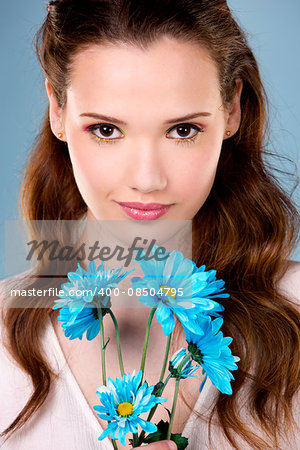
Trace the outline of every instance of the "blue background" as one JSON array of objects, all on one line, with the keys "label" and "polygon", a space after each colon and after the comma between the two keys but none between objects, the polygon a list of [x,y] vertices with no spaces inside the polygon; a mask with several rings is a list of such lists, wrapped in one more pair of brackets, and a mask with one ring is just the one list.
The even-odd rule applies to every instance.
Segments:
[{"label": "blue background", "polygon": [[[1,66],[0,78],[1,120],[1,199],[0,222],[0,279],[5,277],[4,266],[4,221],[18,217],[17,201],[24,165],[33,140],[40,125],[46,105],[46,97],[44,91],[44,82],[35,55],[32,40],[46,13],[46,2],[39,0],[2,2],[0,9],[0,32]],[[292,162],[280,159],[272,159],[272,163],[280,170],[297,173],[295,164],[299,164],[300,134],[299,119],[300,91],[298,83],[300,76],[300,60],[299,56],[300,38],[299,30],[300,4],[299,0],[228,0],[229,5],[233,11],[235,18],[246,32],[249,43],[260,65],[262,78],[270,99],[271,139],[269,150],[289,158]],[[276,175],[290,194],[296,178],[276,172]],[[292,197],[299,206],[300,190],[298,186]],[[300,260],[300,247],[292,257],[292,259]]]}]

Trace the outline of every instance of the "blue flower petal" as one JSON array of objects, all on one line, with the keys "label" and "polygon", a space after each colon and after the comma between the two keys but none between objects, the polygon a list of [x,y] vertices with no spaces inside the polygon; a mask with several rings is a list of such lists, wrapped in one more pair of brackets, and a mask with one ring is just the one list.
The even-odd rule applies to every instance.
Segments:
[{"label": "blue flower petal", "polygon": [[[156,296],[149,297],[140,296],[139,300],[146,305],[154,307],[158,307],[156,316],[157,320],[161,324],[164,333],[169,335],[173,327],[173,314],[168,313],[166,306],[176,315],[183,325],[189,328],[191,332],[203,334],[201,327],[197,325],[196,321],[197,317],[203,315],[215,317],[219,317],[224,309],[224,307],[211,298],[219,297],[224,298],[230,295],[222,292],[224,289],[224,280],[216,280],[216,270],[211,270],[205,271],[205,266],[197,267],[194,262],[186,258],[178,251],[168,253],[168,258],[163,261],[158,261],[154,258],[138,261],[145,275],[143,278],[134,276],[131,280],[133,287],[148,288],[155,286]],[[161,286],[175,289],[176,295],[159,294]],[[153,255],[158,246],[153,246],[150,253]]]},{"label": "blue flower petal", "polygon": [[162,322],[162,329],[164,334],[168,336],[174,330],[175,324],[175,320],[173,314],[171,313],[168,317],[167,319]]},{"label": "blue flower petal", "polygon": [[[148,386],[145,381],[140,387],[142,372],[140,369],[137,374],[133,373],[124,374],[123,378],[117,377],[115,380],[108,378],[107,386],[102,386],[98,388],[96,392],[100,399],[102,406],[94,406],[94,409],[99,412],[98,416],[106,420],[111,420],[107,427],[105,436],[109,435],[113,439],[118,439],[122,445],[126,445],[126,435],[130,432],[137,432],[138,425],[142,426],[145,430],[156,431],[156,426],[140,418],[139,414],[149,411],[154,405],[167,400],[167,399],[155,397],[152,393],[154,386]],[[130,415],[122,417],[118,412],[119,403],[127,402],[133,404],[133,411]]]},{"label": "blue flower petal", "polygon": [[[99,332],[100,328],[97,315],[94,308],[84,308],[88,306],[100,307],[100,303],[104,308],[108,303],[109,297],[105,294],[99,298],[99,292],[102,288],[104,293],[109,288],[116,287],[121,280],[134,270],[126,271],[120,274],[120,269],[116,270],[107,268],[105,271],[103,261],[98,268],[97,268],[94,260],[89,262],[87,273],[79,264],[76,272],[69,272],[68,275],[70,282],[62,284],[63,296],[56,300],[53,309],[61,309],[58,320],[62,322],[62,327],[66,336],[72,339],[78,338],[81,339],[86,331],[88,341],[95,338]],[[102,305],[101,300],[105,303]],[[74,291],[74,295],[70,294]]]},{"label": "blue flower petal", "polygon": [[172,312],[170,309],[170,308],[162,306],[163,307],[158,307],[156,311],[156,317],[158,322],[161,323],[166,320],[167,320],[172,316]]},{"label": "blue flower petal", "polygon": [[107,427],[102,433],[99,437],[98,440],[102,440],[109,435],[111,431],[109,427]]},{"label": "blue flower petal", "polygon": [[142,419],[140,417],[138,421],[142,429],[149,433],[152,433],[157,431],[157,427],[156,425],[152,423]]},{"label": "blue flower petal", "polygon": [[[231,338],[224,338],[220,328],[223,322],[224,321],[220,318],[214,320],[208,319],[204,321],[201,319],[201,327],[203,328],[204,334],[201,336],[194,333],[190,330],[184,327],[185,334],[188,344],[194,344],[202,356],[200,364],[213,384],[223,393],[228,394],[232,394],[232,390],[230,382],[233,378],[230,370],[235,370],[239,367],[236,365],[237,357],[233,356],[228,346],[232,340]],[[194,353],[192,357],[194,357],[196,362],[200,363],[197,359],[199,354]],[[205,378],[200,387],[200,391],[202,390],[206,380]],[[194,346],[189,347],[189,351],[194,352]]]}]

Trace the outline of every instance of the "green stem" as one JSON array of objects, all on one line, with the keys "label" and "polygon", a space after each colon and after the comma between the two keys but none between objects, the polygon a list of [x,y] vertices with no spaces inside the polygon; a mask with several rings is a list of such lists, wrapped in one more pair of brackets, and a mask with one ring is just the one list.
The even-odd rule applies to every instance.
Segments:
[{"label": "green stem", "polygon": [[[157,396],[161,396],[164,389],[172,375],[171,376],[171,372],[167,377],[162,387],[161,388],[159,393],[157,393]],[[147,416],[147,421],[151,421],[152,418],[158,406],[158,404],[156,404],[150,411],[148,417]],[[140,445],[143,443],[143,439],[146,433],[144,430],[143,430],[140,435],[138,441],[138,445]]]},{"label": "green stem", "polygon": [[172,376],[172,375],[170,372],[166,379],[159,393],[159,396],[161,396],[163,392],[163,391],[165,388],[168,382]]},{"label": "green stem", "polygon": [[176,381],[174,395],[172,409],[170,419],[167,436],[166,439],[170,441],[172,426],[174,418],[176,405],[178,393],[180,380],[180,377],[176,379]]},{"label": "green stem", "polygon": [[170,419],[167,436],[166,439],[169,440],[171,436],[172,426],[175,414],[175,412],[177,400],[179,388],[179,384],[181,379],[180,375],[183,367],[186,362],[190,358],[191,354],[189,352],[183,359],[177,369],[179,375],[176,379],[175,389],[174,394],[172,408]]},{"label": "green stem", "polygon": [[113,321],[115,329],[117,346],[119,363],[121,375],[122,378],[124,374],[124,369],[122,357],[120,339],[119,330],[117,321],[111,309],[108,309],[108,311]]},{"label": "green stem", "polygon": [[148,320],[147,325],[145,336],[143,352],[142,357],[141,365],[140,370],[142,370],[142,376],[140,386],[142,383],[144,373],[144,369],[145,365],[146,355],[148,344],[149,339],[150,331],[152,320],[156,310],[156,306],[155,308],[152,308],[151,312],[150,312]]},{"label": "green stem", "polygon": [[[172,335],[172,333],[170,333],[168,337],[163,364],[163,365],[160,377],[159,382],[162,381],[164,376],[168,360],[168,358],[170,347]],[[156,404],[150,411],[149,415],[148,416],[147,421],[151,420],[158,406],[158,404]],[[157,396],[161,396],[162,393],[167,383],[171,377],[171,374],[169,374],[164,383],[160,391],[157,395]],[[143,439],[145,435],[145,431],[142,431],[139,437],[139,444],[141,444]]]},{"label": "green stem", "polygon": [[98,308],[97,307],[99,320],[100,325],[100,329],[101,349],[101,355],[102,371],[102,375],[103,383],[106,387],[106,374],[105,357],[105,353],[104,334],[103,320],[102,311],[102,307]]},{"label": "green stem", "polygon": [[[103,321],[102,308],[100,305],[100,308],[97,308],[99,321],[100,325],[100,329],[101,349],[101,358],[102,370],[102,374],[103,384],[106,385],[106,375],[105,356],[105,349],[106,347],[104,343],[104,332]],[[112,440],[112,443],[114,450],[118,450],[117,443],[116,445],[116,440]]]},{"label": "green stem", "polygon": [[168,360],[168,357],[170,348],[172,333],[170,333],[168,337],[167,343],[166,346],[165,355],[162,369],[159,381],[162,381],[164,377],[165,372]]},{"label": "green stem", "polygon": [[112,443],[115,450],[118,450],[118,448],[115,440],[112,440]]},{"label": "green stem", "polygon": [[[156,404],[150,411],[149,415],[148,416],[147,421],[150,421],[152,418],[159,404]],[[165,387],[172,375],[170,374],[169,374],[164,383],[160,391],[157,396],[161,396],[163,391]]]}]

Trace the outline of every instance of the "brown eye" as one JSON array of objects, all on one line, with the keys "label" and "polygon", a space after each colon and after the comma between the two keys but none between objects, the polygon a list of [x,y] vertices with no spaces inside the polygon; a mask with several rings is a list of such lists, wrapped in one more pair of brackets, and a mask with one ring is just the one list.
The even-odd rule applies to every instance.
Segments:
[{"label": "brown eye", "polygon": [[112,126],[108,125],[101,125],[100,127],[99,125],[99,130],[101,134],[105,137],[110,137],[112,134],[114,130]]},{"label": "brown eye", "polygon": [[111,140],[111,141],[119,139],[125,136],[123,134],[115,125],[103,123],[101,124],[95,124],[88,127],[88,130],[94,134],[97,138],[105,140]]},{"label": "brown eye", "polygon": [[191,126],[187,125],[181,125],[176,128],[177,132],[179,135],[179,136],[183,137],[187,137],[190,133],[191,129]]},{"label": "brown eye", "polygon": [[184,124],[177,125],[170,130],[168,132],[166,136],[172,138],[174,138],[178,140],[185,140],[192,139],[197,136],[199,132],[203,132],[204,130],[205,129],[199,127],[199,126],[193,124],[183,123]]}]

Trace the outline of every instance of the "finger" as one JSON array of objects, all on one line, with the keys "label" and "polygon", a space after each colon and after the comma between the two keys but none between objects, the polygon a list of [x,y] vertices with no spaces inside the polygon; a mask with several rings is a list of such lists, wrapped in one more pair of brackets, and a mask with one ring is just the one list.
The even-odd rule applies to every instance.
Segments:
[{"label": "finger", "polygon": [[176,443],[170,440],[163,440],[165,441],[161,441],[153,443],[146,445],[142,445],[141,447],[137,447],[140,448],[147,447],[147,450],[177,450],[177,446]]}]

